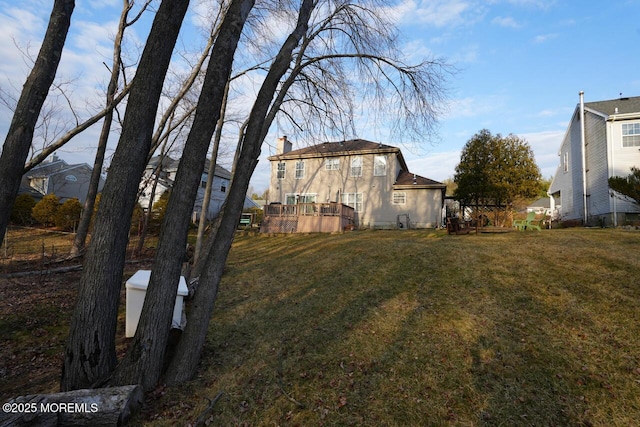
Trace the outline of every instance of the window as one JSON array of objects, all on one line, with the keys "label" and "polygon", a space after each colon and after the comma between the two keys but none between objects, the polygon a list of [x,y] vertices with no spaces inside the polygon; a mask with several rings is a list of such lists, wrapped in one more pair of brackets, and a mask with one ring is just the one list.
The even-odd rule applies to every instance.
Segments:
[{"label": "window", "polygon": [[205,180],[201,180],[200,187],[202,188],[206,188],[207,181]]},{"label": "window", "polygon": [[355,157],[351,159],[351,166],[350,175],[353,177],[357,177],[362,176],[362,158],[360,157]]},{"label": "window", "polygon": [[386,174],[386,156],[375,156],[374,159],[374,176],[385,176]]},{"label": "window", "polygon": [[339,158],[329,158],[325,159],[325,169],[328,170],[339,170]]},{"label": "window", "polygon": [[277,179],[285,179],[286,165],[284,162],[279,162],[277,165]]},{"label": "window", "polygon": [[68,175],[63,178],[67,181],[72,182],[76,182],[78,181],[76,176],[74,175]]},{"label": "window", "polygon": [[295,165],[295,177],[296,179],[300,179],[304,178],[304,161],[300,160],[301,161],[297,161]]},{"label": "window", "polygon": [[223,183],[220,188],[220,191],[224,193],[225,191],[226,193],[226,184]]},{"label": "window", "polygon": [[346,205],[350,206],[354,208],[355,212],[361,212],[363,208],[363,193],[342,193],[342,203]]},{"label": "window", "polygon": [[640,123],[632,123],[630,124],[622,124],[622,147],[633,147],[640,146]]},{"label": "window", "polygon": [[562,167],[563,165],[563,172],[568,172],[569,168],[569,159],[568,152],[564,152],[562,162],[563,162]]},{"label": "window", "polygon": [[393,195],[392,204],[397,205],[405,205],[406,203],[406,193],[404,192],[394,192]]},{"label": "window", "polygon": [[301,203],[316,203],[317,195],[316,193],[302,193],[304,194],[296,193],[285,193],[285,204],[290,205]]}]

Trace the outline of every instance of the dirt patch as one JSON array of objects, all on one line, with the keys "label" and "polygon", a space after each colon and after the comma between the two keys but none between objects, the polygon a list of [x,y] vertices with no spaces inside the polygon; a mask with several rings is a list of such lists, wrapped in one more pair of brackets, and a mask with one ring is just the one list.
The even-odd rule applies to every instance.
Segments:
[{"label": "dirt patch", "polygon": [[[0,277],[0,292],[2,299],[0,306],[0,400],[6,401],[10,398],[30,394],[58,392],[64,351],[72,312],[77,296],[77,288],[81,275],[81,270],[62,273],[41,273],[18,277]],[[124,310],[125,294],[123,285],[121,296],[116,343],[118,354],[123,354],[126,344],[124,337]],[[149,268],[150,262],[126,265],[124,277],[128,277],[138,269]]]}]

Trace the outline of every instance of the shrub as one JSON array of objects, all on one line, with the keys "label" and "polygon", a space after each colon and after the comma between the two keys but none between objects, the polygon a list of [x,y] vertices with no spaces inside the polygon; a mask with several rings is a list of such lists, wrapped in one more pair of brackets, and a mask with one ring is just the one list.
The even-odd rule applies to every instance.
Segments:
[{"label": "shrub", "polygon": [[80,219],[83,207],[77,198],[73,198],[66,201],[61,205],[58,208],[54,219],[56,227],[59,227],[65,230],[71,231],[75,230],[75,227]]},{"label": "shrub", "polygon": [[160,197],[157,202],[153,204],[151,215],[148,226],[150,231],[156,232],[159,231],[166,211],[170,195],[170,191],[165,191]]},{"label": "shrub", "polygon": [[12,223],[19,225],[30,225],[33,223],[32,210],[36,204],[35,200],[31,195],[27,194],[19,194],[15,200],[13,208],[11,213],[10,219]]},{"label": "shrub", "polygon": [[35,205],[32,210],[32,217],[39,223],[45,226],[50,226],[55,224],[55,219],[56,213],[60,205],[58,197],[53,194],[43,196],[43,199],[37,203]]}]

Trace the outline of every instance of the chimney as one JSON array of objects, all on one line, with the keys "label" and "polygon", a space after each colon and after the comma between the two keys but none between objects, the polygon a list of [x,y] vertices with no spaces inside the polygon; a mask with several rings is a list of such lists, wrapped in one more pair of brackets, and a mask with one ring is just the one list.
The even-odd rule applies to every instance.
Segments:
[{"label": "chimney", "polygon": [[285,154],[291,151],[292,149],[292,144],[289,140],[288,142],[287,136],[283,136],[277,139],[276,155],[277,154]]}]

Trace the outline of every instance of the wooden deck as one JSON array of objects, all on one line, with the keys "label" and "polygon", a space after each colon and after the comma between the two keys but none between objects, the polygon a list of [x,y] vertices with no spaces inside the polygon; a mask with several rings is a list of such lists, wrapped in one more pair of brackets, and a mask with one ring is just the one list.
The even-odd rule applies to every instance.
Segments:
[{"label": "wooden deck", "polygon": [[354,208],[340,203],[302,203],[294,205],[271,204],[264,207],[264,216],[260,230],[261,233],[299,233],[322,232],[340,232],[354,228]]}]

